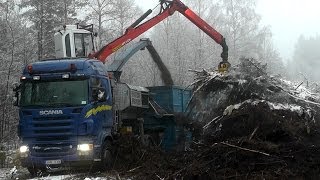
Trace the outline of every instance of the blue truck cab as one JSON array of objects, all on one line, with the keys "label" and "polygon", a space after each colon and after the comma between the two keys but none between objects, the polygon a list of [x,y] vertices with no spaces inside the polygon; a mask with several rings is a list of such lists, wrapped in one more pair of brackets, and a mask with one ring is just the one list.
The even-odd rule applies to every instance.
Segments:
[{"label": "blue truck cab", "polygon": [[75,166],[95,161],[102,162],[107,159],[110,154],[108,151],[109,143],[112,139],[114,124],[112,108],[112,95],[110,81],[108,77],[108,73],[103,64],[99,61],[86,58],[81,58],[77,59],[59,59],[37,62],[27,65],[24,69],[20,81],[18,100],[19,104],[19,124],[18,128],[19,136],[23,144],[20,148],[20,153],[22,166],[27,167],[31,174],[40,169],[45,169],[49,167],[62,166]]}]

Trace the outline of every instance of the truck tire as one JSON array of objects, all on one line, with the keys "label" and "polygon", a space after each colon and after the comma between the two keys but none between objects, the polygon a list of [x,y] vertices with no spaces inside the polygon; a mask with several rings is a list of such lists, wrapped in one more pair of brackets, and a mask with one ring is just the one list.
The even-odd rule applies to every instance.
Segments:
[{"label": "truck tire", "polygon": [[42,168],[43,169],[41,169],[34,167],[27,167],[27,169],[31,175],[33,177],[41,175],[41,174],[46,172],[46,170]]},{"label": "truck tire", "polygon": [[113,165],[113,159],[112,146],[110,141],[108,140],[106,140],[103,145],[102,147],[101,156],[101,170],[105,170],[104,171],[112,169]]},{"label": "truck tire", "polygon": [[151,135],[145,135],[144,138],[144,143],[146,144],[143,144],[147,147],[152,147],[156,146],[156,144]]}]

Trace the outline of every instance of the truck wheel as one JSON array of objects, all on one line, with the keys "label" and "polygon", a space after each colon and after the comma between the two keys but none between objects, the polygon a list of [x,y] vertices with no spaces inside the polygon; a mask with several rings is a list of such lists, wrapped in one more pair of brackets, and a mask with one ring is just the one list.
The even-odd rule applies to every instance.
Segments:
[{"label": "truck wheel", "polygon": [[28,170],[32,177],[33,176],[38,176],[42,174],[40,173],[45,173],[45,170],[44,169],[40,169],[35,167],[27,167]]},{"label": "truck wheel", "polygon": [[143,144],[147,147],[152,147],[156,146],[156,144],[152,137],[153,136],[147,135],[145,135],[144,138],[144,143],[146,144]]},{"label": "truck wheel", "polygon": [[101,169],[104,170],[110,170],[112,168],[113,164],[113,160],[112,149],[111,142],[107,140],[107,141],[104,142],[103,147],[101,153],[101,160],[102,164],[100,165],[102,165]]}]

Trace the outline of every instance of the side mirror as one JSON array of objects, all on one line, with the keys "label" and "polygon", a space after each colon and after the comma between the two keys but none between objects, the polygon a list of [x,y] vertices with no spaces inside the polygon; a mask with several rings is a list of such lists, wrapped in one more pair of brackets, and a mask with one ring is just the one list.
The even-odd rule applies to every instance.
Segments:
[{"label": "side mirror", "polygon": [[15,83],[12,83],[12,88],[14,92],[18,91],[20,88],[20,86],[21,84],[17,82],[13,82]]},{"label": "side mirror", "polygon": [[92,91],[92,97],[93,101],[98,102],[105,102],[106,100],[106,90],[103,88],[93,88]]},{"label": "side mirror", "polygon": [[19,83],[16,82],[12,84],[13,89],[14,93],[13,99],[12,101],[14,106],[18,106],[19,104],[20,91],[21,87]]},{"label": "side mirror", "polygon": [[12,104],[13,102],[13,106],[19,106],[19,98],[16,96],[14,96],[13,99]]}]

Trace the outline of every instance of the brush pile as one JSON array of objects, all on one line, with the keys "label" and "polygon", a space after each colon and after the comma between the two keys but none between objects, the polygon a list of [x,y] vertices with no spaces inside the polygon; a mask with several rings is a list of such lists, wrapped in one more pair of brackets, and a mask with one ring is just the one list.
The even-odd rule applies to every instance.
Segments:
[{"label": "brush pile", "polygon": [[297,178],[316,179],[320,178],[320,95],[312,92],[300,85],[295,85],[278,77],[268,75],[265,71],[265,67],[252,59],[241,59],[242,63],[228,74],[223,76],[217,73],[205,71],[197,72],[197,80],[194,85],[194,93],[188,109],[187,118],[194,126],[195,132],[202,132],[196,134],[190,151],[176,154],[146,153],[139,163],[134,165],[139,168],[130,171],[130,175],[139,179],[157,179],[161,178],[168,179],[230,179],[270,179],[277,178],[286,179]]}]

